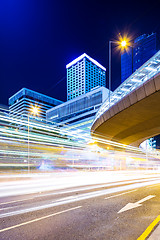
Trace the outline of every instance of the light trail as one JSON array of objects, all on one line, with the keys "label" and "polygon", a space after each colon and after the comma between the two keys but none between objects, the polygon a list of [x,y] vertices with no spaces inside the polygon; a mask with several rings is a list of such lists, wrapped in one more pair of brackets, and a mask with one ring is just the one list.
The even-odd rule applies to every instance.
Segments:
[{"label": "light trail", "polygon": [[[90,199],[104,196],[115,193],[117,193],[125,191],[129,192],[130,190],[130,193],[139,188],[154,184],[153,181],[151,181],[147,180],[149,181],[134,183],[129,185],[119,186],[107,189],[101,190],[91,191],[93,192],[82,193],[78,195],[71,195],[66,197],[60,198],[50,201],[45,204],[40,204],[35,206],[27,207],[28,206],[21,208],[23,209],[17,209],[17,206],[12,206],[12,211],[1,213],[0,214],[0,218],[8,217],[26,213],[37,211],[41,210],[58,206],[63,205],[69,204],[73,203]],[[160,182],[160,180],[155,180],[155,183]],[[110,198],[111,197],[105,197],[106,200]],[[127,194],[126,192],[124,193]],[[5,207],[4,210],[5,212]]]},{"label": "light trail", "polygon": [[[156,162],[159,156],[157,153],[147,153],[147,159],[146,157],[146,153],[139,148],[134,147],[107,140],[100,136],[95,136],[93,141],[88,133],[83,135],[80,133],[73,131],[69,128],[57,128],[57,126],[49,123],[43,123],[31,118],[30,123],[29,137],[30,151],[30,165],[37,167],[43,163],[43,162],[50,161],[52,166],[59,166],[75,168],[112,168],[116,167],[117,169],[121,169],[120,165],[123,160],[133,162],[139,163],[143,162],[144,167],[146,168],[150,165],[153,166],[158,163]],[[0,112],[0,147],[1,145],[0,154],[0,166],[14,166],[15,162],[17,167],[19,162],[20,168],[23,163],[25,168],[28,154],[28,126],[27,128],[28,121],[15,118],[8,115],[7,116]],[[95,144],[101,144],[107,147],[102,148],[99,147]],[[92,142],[96,143],[92,146]],[[108,145],[110,149],[107,149]],[[150,163],[147,161],[150,160]]]}]

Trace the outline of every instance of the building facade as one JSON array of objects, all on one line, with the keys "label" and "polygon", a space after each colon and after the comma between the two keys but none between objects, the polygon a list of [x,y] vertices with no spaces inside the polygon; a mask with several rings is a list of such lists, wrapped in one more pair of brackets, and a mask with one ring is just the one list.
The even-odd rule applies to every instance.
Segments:
[{"label": "building facade", "polygon": [[90,132],[91,125],[93,121],[95,115],[101,105],[106,99],[108,96],[109,91],[107,88],[103,87],[96,87],[96,88],[87,93],[61,104],[51,109],[47,110],[47,120],[51,122],[53,122],[60,126],[67,127],[67,129],[72,129],[72,131],[76,129],[82,130]]},{"label": "building facade", "polygon": [[145,34],[140,36],[134,40],[133,46],[128,48],[127,53],[125,50],[121,55],[121,82],[125,81],[130,75],[134,72],[148,60],[159,50],[159,40],[156,33],[152,33],[151,35],[147,35]]},{"label": "building facade", "polygon": [[83,94],[88,93],[92,89],[98,86],[106,86],[106,69],[100,64],[95,60],[90,57],[86,54],[84,53],[70,63],[66,65],[67,73],[67,100],[70,100]]},{"label": "building facade", "polygon": [[9,114],[9,107],[5,105],[1,104],[0,105],[0,126],[3,127],[1,126],[6,126],[7,123],[6,118],[8,118]]},{"label": "building facade", "polygon": [[46,120],[46,111],[51,108],[60,104],[64,102],[61,101],[34,91],[26,88],[22,88],[22,89],[9,98],[9,113],[11,117],[21,118],[22,119],[27,117],[29,113],[31,116],[31,108],[35,106],[39,108],[39,113],[37,117],[40,119]]},{"label": "building facade", "polygon": [[6,105],[0,104],[0,114],[7,116],[9,116],[9,107]]}]

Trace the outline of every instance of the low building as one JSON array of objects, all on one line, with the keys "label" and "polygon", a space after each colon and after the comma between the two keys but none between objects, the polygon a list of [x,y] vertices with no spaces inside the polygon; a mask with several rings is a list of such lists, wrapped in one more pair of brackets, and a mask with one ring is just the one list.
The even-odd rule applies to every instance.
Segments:
[{"label": "low building", "polygon": [[9,114],[9,107],[6,105],[0,104],[0,113],[3,115],[8,116]]},{"label": "low building", "polygon": [[32,113],[30,112],[31,108],[36,106],[39,110],[38,118],[44,120],[46,120],[46,112],[47,110],[56,106],[63,103],[62,101],[56,99],[45,95],[26,88],[22,88],[22,89],[9,98],[9,113],[11,117],[14,117],[23,119],[27,117],[27,116]]},{"label": "low building", "polygon": [[0,105],[0,127],[5,126],[6,126],[6,119],[9,115],[9,107],[5,105],[1,104]]},{"label": "low building", "polygon": [[107,88],[103,87],[96,87],[91,91],[87,93],[68,101],[48,110],[47,111],[47,120],[53,122],[57,125],[63,127],[64,127],[68,130],[76,131],[77,130],[80,132],[89,133],[95,115],[101,105],[106,99],[108,96],[109,91]]}]

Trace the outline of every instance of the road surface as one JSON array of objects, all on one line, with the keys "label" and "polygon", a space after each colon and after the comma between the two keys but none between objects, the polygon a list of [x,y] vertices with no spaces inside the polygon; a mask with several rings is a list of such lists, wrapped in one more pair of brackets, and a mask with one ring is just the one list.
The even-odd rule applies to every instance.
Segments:
[{"label": "road surface", "polygon": [[[92,240],[96,239],[101,240],[128,240],[145,239],[142,235],[151,224],[159,216],[160,202],[160,175],[156,174],[154,175],[147,175],[142,178],[138,176],[127,179],[123,179],[103,182],[96,184],[69,184],[64,187],[60,185],[54,184],[54,188],[50,188],[52,184],[48,183],[49,188],[45,189],[46,185],[45,180],[43,185],[41,181],[13,181],[0,183],[0,240],[31,240],[35,239],[40,240]],[[152,227],[150,227],[150,233],[147,229],[147,237],[152,235]],[[51,180],[49,177],[47,181]]]}]

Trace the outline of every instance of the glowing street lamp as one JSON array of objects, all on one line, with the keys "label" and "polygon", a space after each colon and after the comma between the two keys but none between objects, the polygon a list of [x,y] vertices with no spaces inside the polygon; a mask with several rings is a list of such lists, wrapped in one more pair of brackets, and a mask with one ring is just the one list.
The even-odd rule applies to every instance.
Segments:
[{"label": "glowing street lamp", "polygon": [[[29,166],[30,162],[29,149],[30,146],[29,145],[29,118],[30,114],[28,112],[28,174],[30,171],[30,164]],[[32,106],[30,110],[30,113],[35,116],[38,115],[39,115],[39,107],[35,106]]]},{"label": "glowing street lamp", "polygon": [[121,43],[121,46],[124,47],[127,45],[126,39],[125,41],[124,39]]},{"label": "glowing street lamp", "polygon": [[35,116],[39,114],[39,107],[35,106],[31,106],[33,107],[30,109],[31,114],[33,114]]}]

